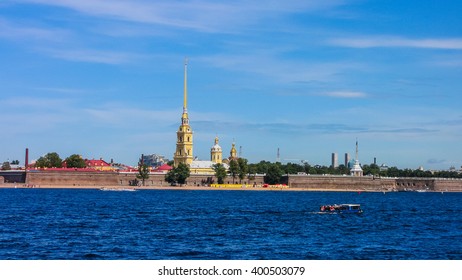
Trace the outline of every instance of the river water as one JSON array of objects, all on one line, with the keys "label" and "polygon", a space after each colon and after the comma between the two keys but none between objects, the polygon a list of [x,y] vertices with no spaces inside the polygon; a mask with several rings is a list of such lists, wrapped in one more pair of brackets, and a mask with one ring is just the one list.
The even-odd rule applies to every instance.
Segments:
[{"label": "river water", "polygon": [[[0,189],[0,259],[38,259],[53,260],[57,259],[76,260],[88,259],[183,260],[195,259],[210,260],[218,259],[233,260],[252,259],[341,260],[368,259],[383,260],[462,259],[462,193],[385,193],[258,191],[224,191],[148,190],[130,192],[70,189]],[[363,214],[335,215],[317,214],[320,204],[360,203],[364,210]]]}]

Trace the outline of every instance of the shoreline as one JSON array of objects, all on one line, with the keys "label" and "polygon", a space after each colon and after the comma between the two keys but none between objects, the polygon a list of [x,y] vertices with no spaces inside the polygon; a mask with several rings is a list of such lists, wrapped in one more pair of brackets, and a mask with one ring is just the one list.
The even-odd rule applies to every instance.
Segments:
[{"label": "shoreline", "polygon": [[[353,189],[347,188],[343,189],[339,188],[337,189],[315,188],[301,188],[279,187],[266,188],[260,187],[221,187],[199,186],[131,186],[109,185],[95,186],[97,185],[35,185],[29,186],[21,184],[1,184],[0,189],[90,189],[112,191],[128,191],[151,190],[167,190],[190,191],[202,190],[211,191],[292,191],[335,192],[381,192],[385,193],[397,191],[381,190],[375,190]],[[433,193],[442,191],[430,191],[424,191]],[[456,191],[443,191],[445,192],[458,192]]]}]

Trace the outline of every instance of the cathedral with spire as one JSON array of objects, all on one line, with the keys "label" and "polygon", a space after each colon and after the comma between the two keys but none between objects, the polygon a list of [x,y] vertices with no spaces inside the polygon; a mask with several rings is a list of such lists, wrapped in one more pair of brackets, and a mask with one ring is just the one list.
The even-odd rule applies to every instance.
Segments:
[{"label": "cathedral with spire", "polygon": [[181,163],[186,164],[189,166],[191,174],[208,174],[212,175],[216,172],[213,169],[213,165],[220,163],[227,169],[229,168],[229,162],[238,158],[234,142],[232,143],[232,147],[230,153],[230,157],[223,159],[223,154],[221,146],[219,144],[219,138],[215,136],[214,144],[211,149],[210,154],[210,160],[199,160],[193,156],[193,132],[189,122],[189,118],[187,108],[187,71],[188,61],[185,59],[184,70],[183,112],[181,118],[181,123],[177,132],[176,149],[174,155],[174,167],[177,167]]}]

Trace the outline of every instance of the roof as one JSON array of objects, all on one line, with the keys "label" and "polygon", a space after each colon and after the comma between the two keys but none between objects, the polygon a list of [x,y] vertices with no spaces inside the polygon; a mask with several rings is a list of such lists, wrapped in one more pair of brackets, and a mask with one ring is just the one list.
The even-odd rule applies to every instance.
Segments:
[{"label": "roof", "polygon": [[221,149],[220,145],[216,144],[213,146],[212,146],[211,150],[214,151],[222,151],[222,147]]},{"label": "roof", "polygon": [[[214,166],[216,163],[212,161],[205,161],[199,160],[195,160],[190,164],[190,168],[196,168],[201,169],[213,168],[213,164]],[[228,169],[228,165],[224,163],[222,163],[223,166],[227,169]]]},{"label": "roof", "polygon": [[97,160],[91,159],[93,160],[85,160],[86,165],[90,167],[97,166],[111,166],[108,163],[101,159]]},{"label": "roof", "polygon": [[56,172],[98,172],[100,171],[90,168],[32,168],[34,169],[29,169],[30,172],[38,171],[42,171],[51,172],[49,171]]},{"label": "roof", "polygon": [[212,167],[215,163],[216,162],[210,161],[205,161],[195,160],[190,164],[190,168],[212,168]]},{"label": "roof", "polygon": [[172,169],[173,169],[173,167],[167,164],[164,164],[159,167],[154,170],[161,171],[168,171]]}]

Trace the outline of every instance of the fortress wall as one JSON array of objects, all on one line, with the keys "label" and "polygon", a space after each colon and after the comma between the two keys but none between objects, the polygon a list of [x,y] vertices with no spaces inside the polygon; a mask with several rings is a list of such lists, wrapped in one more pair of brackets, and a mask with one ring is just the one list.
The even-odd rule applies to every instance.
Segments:
[{"label": "fortress wall", "polygon": [[[191,174],[187,180],[186,185],[191,186],[201,186],[206,184],[212,180],[216,183],[217,179],[212,175]],[[165,174],[150,174],[149,178],[145,182],[145,186],[167,186],[170,184],[165,181]],[[129,182],[136,179],[136,173],[120,173],[117,178],[118,182],[118,185],[129,185]],[[245,179],[242,183],[252,184],[255,182],[258,184],[263,184],[263,176],[258,176],[253,180]],[[225,182],[232,181],[232,177],[225,178]],[[239,179],[236,179],[235,182],[239,183]]]},{"label": "fortress wall", "polygon": [[[117,185],[124,186],[130,186],[134,184],[137,180],[141,185],[141,180],[136,178],[136,177],[138,173],[126,173],[122,172],[120,173],[116,173],[116,175]],[[164,181],[165,175],[166,174],[150,174],[149,178],[145,181],[145,186],[161,186],[168,185],[168,183]]]},{"label": "fortress wall", "polygon": [[5,170],[7,171],[0,170],[0,177],[2,177],[2,179],[0,179],[0,183],[23,183],[25,182],[26,174],[24,170]]},{"label": "fortress wall", "polygon": [[396,181],[396,187],[398,191],[414,191],[421,190],[434,191],[435,187],[435,179],[433,178],[397,178]]},{"label": "fortress wall", "polygon": [[306,175],[288,175],[288,185],[292,188],[298,188],[326,190],[351,190],[358,191],[356,190],[373,191],[390,191],[395,190],[395,179],[385,178],[378,178],[366,176],[362,177],[342,176],[328,176]]},{"label": "fortress wall", "polygon": [[[83,171],[76,172],[72,171],[35,171],[27,173],[27,184],[32,185],[51,185],[74,186],[131,186],[138,181],[141,185],[141,180],[136,178],[137,173],[111,172],[99,172],[91,171],[87,172]],[[187,180],[187,185],[192,186],[199,186],[203,183],[212,180],[217,181],[215,177],[211,175],[192,174]],[[165,181],[165,174],[159,173],[158,174],[152,173],[146,181],[145,179],[145,186],[167,186],[170,184]],[[263,183],[263,176],[259,175],[253,180],[246,179],[241,183],[253,184],[255,181],[258,185]],[[229,181],[232,182],[232,177],[226,177],[225,182]],[[236,183],[238,183],[240,179],[235,179]]]},{"label": "fortress wall", "polygon": [[[233,176],[227,176],[224,180],[224,184],[242,184],[253,185],[254,183],[258,185],[264,184],[264,176],[262,175],[257,175],[251,179],[245,178],[241,181],[237,176],[233,181]],[[194,185],[199,183],[200,185],[201,180],[205,179],[210,178],[214,180],[214,183],[217,183],[217,180],[215,176],[209,175],[191,175],[191,177],[189,177],[187,181],[188,185]]]},{"label": "fortress wall", "polygon": [[33,185],[51,185],[74,186],[80,186],[78,185],[87,186],[100,186],[117,185],[117,173],[111,172],[79,172],[53,171],[39,171],[35,172],[28,172],[27,175],[26,184]]},{"label": "fortress wall", "polygon": [[435,179],[434,182],[434,190],[437,191],[451,191],[462,192],[462,180],[460,179]]},{"label": "fortress wall", "polygon": [[[453,191],[462,192],[462,179],[420,178],[377,178],[369,176],[358,177],[344,176],[293,175],[289,175],[285,177],[286,183],[290,188],[298,188],[318,190],[349,190],[356,191],[360,190],[369,191],[414,191],[418,190],[437,191]],[[78,186],[129,186],[136,178],[137,173],[97,172],[47,171],[27,171],[26,184],[33,185]],[[193,174],[187,179],[187,186],[199,186],[211,179],[216,180],[215,176]],[[150,178],[145,181],[145,186],[166,186],[170,185],[165,181],[165,174],[150,174]],[[245,183],[252,186],[255,182],[258,185],[263,184],[263,175],[257,175],[254,180],[245,179],[241,182],[236,178],[234,183]],[[7,179],[0,175],[0,184],[5,184]],[[232,177],[226,177],[225,183],[229,182],[232,183]]]}]

